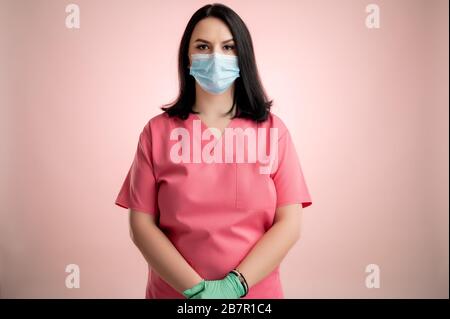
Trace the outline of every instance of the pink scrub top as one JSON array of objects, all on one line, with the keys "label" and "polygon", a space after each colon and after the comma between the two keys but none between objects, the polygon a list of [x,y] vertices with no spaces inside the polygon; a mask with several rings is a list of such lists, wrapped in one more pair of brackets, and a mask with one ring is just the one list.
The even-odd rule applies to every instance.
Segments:
[{"label": "pink scrub top", "polygon": [[[221,144],[223,151],[225,143],[218,143],[224,139],[225,132],[221,136],[207,141],[198,134],[199,128],[202,133],[209,128],[200,120],[198,115],[190,113],[186,120],[182,120],[177,117],[170,117],[164,112],[149,120],[141,132],[133,161],[115,202],[118,206],[156,216],[157,224],[180,253],[199,275],[206,280],[218,280],[223,278],[243,260],[257,242],[272,225],[276,208],[287,204],[300,203],[303,208],[310,206],[312,202],[302,171],[296,151],[288,129],[279,117],[271,113],[265,122],[257,123],[249,119],[235,118],[227,125],[229,129],[265,128],[268,136],[271,128],[278,128],[278,154],[275,168],[271,173],[261,174],[258,168],[259,163],[239,162],[234,157],[234,162],[218,162],[194,161],[193,149],[214,142]],[[248,294],[244,299],[265,298],[284,299],[278,266],[269,275],[251,287]],[[159,276],[149,265],[146,298],[153,299],[186,299],[183,295],[175,290]],[[170,136],[174,129],[190,135],[190,161],[175,163],[170,155],[171,149],[180,138],[172,140]]]}]

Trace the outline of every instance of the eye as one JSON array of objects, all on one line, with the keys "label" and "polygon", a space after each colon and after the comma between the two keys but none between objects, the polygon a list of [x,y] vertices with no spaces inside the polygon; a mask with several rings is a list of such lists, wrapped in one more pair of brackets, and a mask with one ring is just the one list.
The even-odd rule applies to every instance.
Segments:
[{"label": "eye", "polygon": [[196,48],[200,50],[204,50],[201,48],[206,47],[208,46],[205,44],[200,44],[202,45],[198,45]]},{"label": "eye", "polygon": [[229,51],[234,49],[236,47],[233,45],[226,45],[224,46],[225,50]]}]

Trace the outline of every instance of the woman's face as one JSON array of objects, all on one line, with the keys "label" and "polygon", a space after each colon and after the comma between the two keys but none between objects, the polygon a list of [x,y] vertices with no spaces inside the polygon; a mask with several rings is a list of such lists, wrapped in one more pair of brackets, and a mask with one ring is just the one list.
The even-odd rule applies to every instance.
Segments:
[{"label": "woman's face", "polygon": [[191,63],[191,54],[196,54],[200,53],[204,54],[219,53],[229,55],[237,55],[237,54],[233,37],[227,25],[217,18],[213,17],[208,17],[198,22],[192,33],[189,45],[189,66]]}]

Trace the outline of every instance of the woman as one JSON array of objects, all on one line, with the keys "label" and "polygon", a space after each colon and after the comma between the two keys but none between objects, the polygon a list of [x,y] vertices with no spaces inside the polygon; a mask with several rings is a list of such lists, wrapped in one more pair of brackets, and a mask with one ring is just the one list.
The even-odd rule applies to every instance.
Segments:
[{"label": "woman", "polygon": [[[141,132],[134,160],[114,204],[130,209],[130,236],[147,261],[150,269],[145,298],[228,298],[284,298],[279,273],[279,264],[299,237],[302,208],[309,206],[312,202],[289,131],[280,119],[269,111],[273,102],[267,99],[258,75],[251,37],[245,24],[235,12],[220,3],[201,7],[189,21],[181,41],[179,52],[179,69],[180,91],[174,103],[161,108],[164,112],[150,119]],[[272,156],[262,165],[267,158],[267,148]],[[255,155],[255,141],[258,147]]]}]

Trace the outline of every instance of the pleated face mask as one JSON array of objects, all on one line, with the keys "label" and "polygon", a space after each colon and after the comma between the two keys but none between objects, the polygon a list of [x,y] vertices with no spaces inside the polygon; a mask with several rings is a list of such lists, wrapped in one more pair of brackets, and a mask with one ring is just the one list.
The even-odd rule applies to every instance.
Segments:
[{"label": "pleated face mask", "polygon": [[218,53],[213,53],[211,54],[191,54],[191,61],[190,74],[194,77],[199,85],[206,91],[212,94],[221,94],[227,90],[239,75],[238,56],[227,55]]}]

